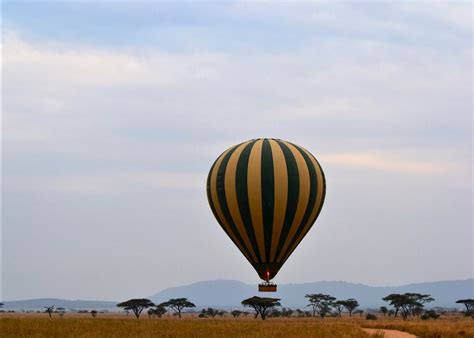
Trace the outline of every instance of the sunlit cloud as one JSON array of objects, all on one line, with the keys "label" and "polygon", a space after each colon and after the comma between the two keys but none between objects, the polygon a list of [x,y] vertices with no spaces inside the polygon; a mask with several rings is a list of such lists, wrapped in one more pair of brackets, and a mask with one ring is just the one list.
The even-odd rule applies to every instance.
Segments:
[{"label": "sunlit cloud", "polygon": [[[467,259],[471,250],[472,102],[472,36],[470,3],[294,3],[267,4],[250,2],[165,4],[156,2],[139,4],[110,2],[106,5],[9,3],[4,6],[3,70],[3,138],[5,281],[6,298],[42,297],[49,292],[57,296],[118,299],[137,292],[137,283],[132,274],[123,275],[123,283],[117,284],[114,272],[83,289],[83,280],[96,280],[95,272],[107,267],[149,276],[139,281],[139,287],[151,293],[168,286],[217,277],[253,281],[253,271],[227,241],[206,204],[205,183],[210,166],[223,150],[243,140],[260,137],[276,137],[300,144],[316,155],[326,175],[329,193],[318,225],[295,254],[293,264],[279,278],[291,282],[333,279],[382,284],[465,277],[472,263]],[[418,258],[428,264],[425,270],[400,258],[400,252],[411,253],[421,237],[432,243]],[[349,250],[354,257],[370,257],[381,268],[367,272],[365,258],[351,264],[351,270],[341,269],[334,262],[346,262]],[[144,257],[161,257],[157,259],[137,259],[127,250],[132,239]],[[225,257],[233,257],[232,269],[216,270]],[[189,264],[188,257],[196,252],[211,259]],[[180,255],[166,255],[161,252],[175,250],[174,235],[180,239]],[[218,256],[209,238],[221,239]],[[85,244],[94,259],[83,261]],[[57,264],[67,265],[70,270],[58,270]],[[67,283],[51,283],[44,276]]]}]

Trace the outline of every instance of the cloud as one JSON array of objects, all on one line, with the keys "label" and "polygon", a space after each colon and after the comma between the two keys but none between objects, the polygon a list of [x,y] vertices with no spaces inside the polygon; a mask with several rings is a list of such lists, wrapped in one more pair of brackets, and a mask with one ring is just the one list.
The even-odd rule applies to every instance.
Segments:
[{"label": "cloud", "polygon": [[114,172],[112,173],[95,174],[85,175],[70,175],[63,177],[56,177],[43,183],[42,190],[50,190],[62,193],[70,194],[95,195],[104,196],[130,194],[139,191],[144,191],[167,194],[164,191],[175,190],[187,190],[204,189],[205,178],[198,174],[188,173],[152,172]]},{"label": "cloud", "polygon": [[[216,271],[227,253],[232,256],[234,249],[216,224],[206,204],[204,181],[211,165],[224,148],[254,137],[279,137],[304,146],[319,158],[328,179],[327,201],[318,226],[302,244],[292,261],[293,271],[305,271],[305,279],[342,279],[384,284],[390,274],[386,271],[367,272],[355,262],[354,269],[364,274],[348,274],[330,264],[321,265],[313,259],[331,251],[342,261],[347,250],[360,257],[370,252],[384,252],[383,261],[397,262],[399,251],[410,252],[421,237],[438,249],[419,259],[437,263],[421,271],[414,261],[396,270],[401,282],[466,275],[470,261],[463,260],[452,266],[453,259],[470,256],[471,211],[472,61],[470,32],[457,11],[451,18],[443,17],[443,10],[424,16],[427,5],[404,8],[359,4],[355,6],[263,6],[240,3],[219,8],[191,25],[184,14],[182,21],[163,27],[151,13],[149,22],[136,31],[133,25],[120,26],[120,6],[112,14],[104,7],[94,23],[113,32],[100,37],[81,14],[70,26],[67,9],[58,24],[47,7],[29,27],[36,35],[7,24],[3,44],[3,96],[5,240],[5,288],[9,297],[43,297],[52,283],[38,284],[44,276],[64,277],[56,266],[58,257],[70,267],[65,297],[78,297],[70,289],[89,297],[123,297],[136,292],[138,286],[124,276],[120,286],[113,282],[119,272],[135,270],[148,276],[139,286],[150,291],[212,276],[253,280],[253,273],[235,250],[232,271]],[[109,274],[88,289],[76,284],[95,277],[89,271],[100,271],[105,266],[114,267]],[[188,261],[197,250],[202,257],[215,257],[216,265]],[[171,238],[180,238],[181,255],[165,255],[176,247]],[[28,275],[29,284],[21,283],[32,267],[45,273]],[[282,271],[281,279],[295,282],[293,274]],[[40,27],[51,18],[48,35]],[[385,248],[388,236],[394,244],[393,251]],[[134,34],[139,35],[146,44],[136,44]],[[132,19],[142,22],[140,12],[134,12]],[[93,259],[84,263],[84,249]],[[140,258],[135,251],[123,248],[140,247]],[[371,238],[371,248],[361,245]]]},{"label": "cloud", "polygon": [[[116,191],[112,183],[124,174],[131,185],[139,184],[136,180],[143,172],[203,174],[222,150],[242,140],[258,137],[278,137],[306,145],[311,151],[328,155],[331,164],[381,170],[397,170],[409,174],[465,171],[466,162],[470,149],[466,141],[470,136],[470,92],[466,89],[471,77],[464,67],[470,64],[470,54],[463,50],[455,55],[448,53],[441,54],[429,48],[395,45],[384,42],[354,42],[350,45],[324,44],[316,48],[310,46],[285,53],[267,53],[245,56],[219,52],[164,52],[159,49],[137,50],[101,48],[89,46],[70,47],[46,41],[28,42],[14,32],[5,32],[4,51],[4,138],[8,172],[22,172],[30,178],[51,180],[51,175],[63,176],[62,172],[52,173],[45,164],[22,166],[22,170],[12,170],[26,159],[41,156],[74,168],[73,179],[64,178],[53,184],[56,188],[99,193],[104,190]],[[450,166],[435,165],[440,153],[449,154]],[[108,179],[95,178],[96,173],[105,173]]]},{"label": "cloud", "polygon": [[344,153],[340,154],[323,154],[322,156],[327,164],[332,164],[374,170],[379,170],[393,172],[413,174],[420,174],[424,175],[429,174],[445,174],[452,171],[457,172],[460,170],[459,166],[448,163],[432,162],[427,162],[407,159],[387,154],[383,155],[370,153]]},{"label": "cloud", "polygon": [[424,119],[459,129],[459,119],[445,119],[446,108],[457,111],[467,110],[471,95],[464,90],[470,79],[463,66],[470,63],[470,49],[455,55],[441,54],[430,48],[392,45],[382,42],[355,42],[351,44],[323,44],[316,48],[310,46],[289,52],[276,54],[268,53],[246,56],[218,52],[180,53],[163,52],[158,49],[142,51],[100,49],[86,46],[70,49],[49,44],[30,43],[10,32],[6,32],[4,52],[4,76],[8,84],[5,88],[6,139],[31,136],[32,141],[49,138],[53,143],[59,137],[67,137],[110,133],[120,129],[144,129],[148,126],[160,130],[174,130],[176,135],[189,134],[205,136],[210,133],[271,135],[280,133],[293,134],[305,129],[296,130],[301,122],[322,126],[338,122],[342,133],[354,122],[370,126],[376,120],[380,127],[396,126],[400,129],[423,129],[416,125]]}]

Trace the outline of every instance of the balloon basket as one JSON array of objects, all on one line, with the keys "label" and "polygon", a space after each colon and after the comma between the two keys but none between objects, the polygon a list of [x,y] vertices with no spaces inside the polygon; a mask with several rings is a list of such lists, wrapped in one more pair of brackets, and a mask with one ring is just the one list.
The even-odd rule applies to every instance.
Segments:
[{"label": "balloon basket", "polygon": [[258,285],[258,291],[261,292],[276,292],[277,290],[277,285],[270,282],[265,282]]}]

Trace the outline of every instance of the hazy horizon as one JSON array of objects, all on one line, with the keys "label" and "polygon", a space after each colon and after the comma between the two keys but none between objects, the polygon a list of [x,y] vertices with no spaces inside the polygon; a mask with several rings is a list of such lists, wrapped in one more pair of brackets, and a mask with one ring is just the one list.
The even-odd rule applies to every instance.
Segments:
[{"label": "hazy horizon", "polygon": [[279,284],[326,280],[338,280],[378,286],[473,278],[472,177],[472,4],[467,2],[433,3],[308,3],[268,5],[233,1],[222,3],[56,3],[4,1],[2,23],[3,105],[2,138],[2,299],[61,298],[116,300],[151,294],[159,290],[203,280],[227,279],[258,283],[257,274],[215,221],[207,202],[205,184],[211,164],[223,150],[242,141],[263,136],[289,140],[310,150],[319,160],[327,179],[327,199],[317,222],[274,279]]},{"label": "hazy horizon", "polygon": [[[377,287],[386,288],[407,286],[420,284],[431,283],[439,283],[455,281],[459,281],[474,280],[473,278],[466,278],[468,279],[451,280],[429,281],[423,282],[409,283],[401,285],[369,285],[364,283],[360,283],[344,281],[331,281],[327,280],[315,281],[306,281],[295,283],[286,283],[280,284],[280,286],[285,285],[287,286],[292,285],[310,284],[317,283],[343,283],[361,285],[371,287]],[[239,280],[227,279],[217,279],[213,280],[205,280],[197,281],[186,284],[180,285],[176,285],[163,288],[147,294],[139,295],[141,297],[150,297],[154,295],[167,290],[195,285],[197,284],[219,282],[233,282],[242,283],[246,285],[251,285],[255,286],[255,293],[258,294],[257,287],[259,282],[244,282]],[[73,297],[69,298],[51,297],[46,297],[24,298],[12,299],[8,301],[18,301],[36,299],[56,299],[75,300],[98,301],[121,301],[118,299],[103,299],[81,298],[81,299]],[[128,297],[126,297],[121,299],[122,300]]]}]

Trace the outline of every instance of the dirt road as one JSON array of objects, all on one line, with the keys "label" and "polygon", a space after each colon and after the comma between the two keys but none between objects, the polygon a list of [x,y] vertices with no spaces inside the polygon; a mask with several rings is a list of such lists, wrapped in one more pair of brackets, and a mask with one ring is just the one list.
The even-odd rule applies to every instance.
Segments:
[{"label": "dirt road", "polygon": [[382,332],[384,333],[384,338],[415,338],[418,337],[412,334],[401,331],[395,330],[379,329],[375,329],[363,328],[364,331],[370,334],[374,334]]}]

